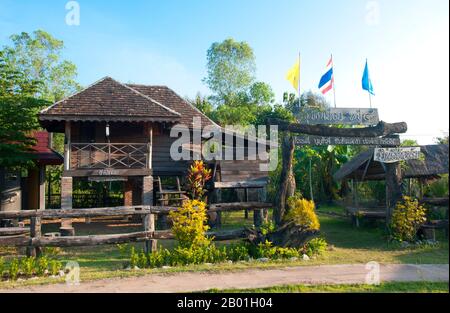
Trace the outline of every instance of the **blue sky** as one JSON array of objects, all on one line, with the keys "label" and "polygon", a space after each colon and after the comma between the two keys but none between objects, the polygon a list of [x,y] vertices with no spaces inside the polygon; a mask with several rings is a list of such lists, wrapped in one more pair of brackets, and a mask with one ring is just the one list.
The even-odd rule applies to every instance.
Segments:
[{"label": "blue sky", "polygon": [[295,61],[298,52],[302,53],[302,90],[316,90],[331,52],[334,57],[337,107],[368,107],[368,95],[361,88],[361,79],[365,60],[367,56],[376,95],[372,102],[379,110],[381,119],[389,122],[406,121],[410,127],[407,136],[426,144],[448,130],[449,96],[449,5],[447,0],[343,0],[339,1],[323,0],[314,1],[300,0],[174,0],[156,1],[80,0],[80,26],[69,26],[65,24],[67,0],[0,0],[0,46],[9,43],[8,36],[14,33],[44,29],[65,42],[64,57],[78,65],[80,83],[87,86],[105,75],[126,82],[168,85],[180,94],[192,97],[198,92],[208,95],[208,88],[201,82],[206,72],[206,51],[212,43],[230,37],[248,42],[255,50],[258,80],[270,83],[280,101],[283,91],[294,91],[285,78],[285,74]]}]

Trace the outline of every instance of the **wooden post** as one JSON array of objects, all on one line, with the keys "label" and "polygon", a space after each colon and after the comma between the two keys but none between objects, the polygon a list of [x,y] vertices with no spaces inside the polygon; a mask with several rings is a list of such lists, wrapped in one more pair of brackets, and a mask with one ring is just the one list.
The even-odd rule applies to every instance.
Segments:
[{"label": "wooden post", "polygon": [[282,140],[282,169],[280,177],[280,185],[277,193],[276,200],[276,206],[274,209],[273,217],[274,221],[277,225],[281,225],[283,221],[283,218],[287,210],[287,199],[295,194],[296,186],[295,179],[293,173],[293,159],[295,146],[293,137],[289,134],[285,134]]},{"label": "wooden post", "polygon": [[65,124],[65,136],[64,155],[64,170],[70,170],[71,156],[71,123],[70,121],[66,121]]},{"label": "wooden post", "polygon": [[386,220],[389,225],[391,218],[394,207],[395,208],[397,201],[401,199],[402,195],[402,176],[400,162],[394,163],[385,163],[386,169],[386,194],[387,212],[387,216]]},{"label": "wooden post", "polygon": [[[261,227],[265,218],[264,212],[265,210],[263,209],[259,209],[261,210],[254,210],[254,214],[253,219],[254,217],[254,223],[255,227]],[[258,201],[261,202],[265,202],[266,200],[266,188],[264,187],[258,190]]]},{"label": "wooden post", "polygon": [[[41,236],[41,218],[39,217],[33,217],[31,218],[30,219],[30,240],[33,240],[34,238],[39,239]],[[34,247],[31,243],[30,245],[27,249],[27,256],[32,257],[38,257],[40,256],[42,252],[41,247]]]},{"label": "wooden post", "polygon": [[149,124],[148,137],[149,135],[148,141],[149,139],[148,146],[149,144],[148,151],[148,169],[152,169],[152,165],[153,147],[153,128],[152,124]]},{"label": "wooden post", "polygon": [[[245,196],[245,202],[248,202],[249,201],[248,196],[249,196],[248,193],[248,188],[244,188]],[[246,208],[245,213],[245,219],[248,219],[249,217],[249,212]]]},{"label": "wooden post", "polygon": [[[220,212],[216,212],[216,227],[219,228],[222,226],[222,213]],[[217,195],[216,201],[217,203],[221,203],[222,201],[222,190],[220,189],[216,189],[216,197]]]},{"label": "wooden post", "polygon": [[[153,214],[148,214],[144,215],[143,220],[144,231],[149,232],[155,232],[156,228],[155,227],[155,215]],[[151,253],[157,250],[157,240],[155,239],[151,239],[149,240],[145,240],[144,247],[145,254],[146,253]]]}]

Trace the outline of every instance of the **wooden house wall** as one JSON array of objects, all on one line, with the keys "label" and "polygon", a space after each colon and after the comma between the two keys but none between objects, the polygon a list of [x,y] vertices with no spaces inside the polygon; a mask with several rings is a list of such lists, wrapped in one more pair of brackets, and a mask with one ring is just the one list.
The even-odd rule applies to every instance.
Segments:
[{"label": "wooden house wall", "polygon": [[153,153],[152,158],[153,172],[154,176],[177,176],[182,175],[186,173],[188,169],[188,161],[175,161],[171,159],[170,153],[170,149],[172,145],[177,138],[171,138],[168,130],[156,132],[154,129],[153,138]]},{"label": "wooden house wall", "polygon": [[260,171],[260,164],[263,164],[265,162],[258,160],[236,160],[234,161],[220,161],[220,181],[225,182],[251,181],[256,180],[263,180],[268,178],[268,172],[264,171]]}]

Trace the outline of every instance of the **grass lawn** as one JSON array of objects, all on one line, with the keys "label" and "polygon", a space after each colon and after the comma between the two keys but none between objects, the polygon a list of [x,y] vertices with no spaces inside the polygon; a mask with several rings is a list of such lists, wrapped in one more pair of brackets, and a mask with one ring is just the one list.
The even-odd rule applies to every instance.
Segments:
[{"label": "grass lawn", "polygon": [[[349,220],[338,215],[344,211],[340,207],[319,207],[318,212],[321,225],[321,230],[329,245],[329,250],[319,257],[314,258],[309,261],[272,261],[265,263],[255,261],[231,264],[197,265],[160,269],[150,269],[134,271],[123,270],[123,265],[128,259],[126,255],[122,255],[116,245],[109,246],[66,248],[60,252],[59,258],[64,262],[69,261],[77,261],[81,268],[81,280],[89,280],[118,277],[140,276],[152,273],[165,273],[187,271],[220,271],[239,270],[249,268],[271,268],[285,266],[364,263],[375,261],[382,263],[444,264],[448,264],[449,251],[448,240],[444,238],[443,233],[438,233],[439,245],[433,246],[402,248],[398,245],[388,244],[382,226],[364,225],[360,228],[353,228]],[[244,220],[244,212],[234,212],[223,215],[223,229],[235,227],[250,226],[252,222],[251,214],[248,220]],[[35,284],[43,284],[64,281],[60,279],[40,278],[39,279],[13,282],[0,282],[0,288],[7,288]],[[142,229],[140,225],[131,223],[118,225],[105,222],[102,233],[126,232]],[[97,233],[98,224],[92,223],[90,224],[80,224],[75,226],[78,234],[83,235]],[[11,248],[0,248],[0,256],[7,258],[23,254],[24,250],[19,251]],[[44,232],[55,231],[59,225],[45,225]],[[170,240],[158,242],[165,247],[173,246],[174,242]],[[142,244],[134,244],[138,250],[142,249]],[[333,212],[332,216],[328,212]]]},{"label": "grass lawn", "polygon": [[365,285],[361,284],[341,285],[288,285],[264,288],[250,289],[233,289],[221,290],[213,289],[206,292],[210,293],[221,293],[225,292],[230,293],[449,293],[449,284],[440,282],[393,282],[391,283],[383,283],[379,285]]}]

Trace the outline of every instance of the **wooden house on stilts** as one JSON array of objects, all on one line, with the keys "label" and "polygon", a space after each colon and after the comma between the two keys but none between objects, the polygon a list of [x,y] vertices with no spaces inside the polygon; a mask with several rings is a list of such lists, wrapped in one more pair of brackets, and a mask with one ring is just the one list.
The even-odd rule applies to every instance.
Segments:
[{"label": "wooden house on stilts", "polygon": [[[184,124],[192,134],[196,128],[208,126],[221,128],[189,103],[169,88],[162,86],[150,86],[121,83],[111,78],[106,77],[81,91],[41,111],[39,117],[41,125],[51,133],[65,133],[64,169],[61,181],[61,209],[69,209],[73,207],[72,196],[74,180],[86,180],[102,182],[123,181],[124,205],[158,205],[157,186],[158,179],[162,177],[176,177],[183,180],[190,165],[190,160],[173,160],[169,151],[177,138],[169,136],[173,126]],[[214,168],[214,180],[218,187],[264,189],[267,182],[267,172],[261,172],[259,166],[262,161],[252,158],[236,161],[213,161],[208,164]]]}]

